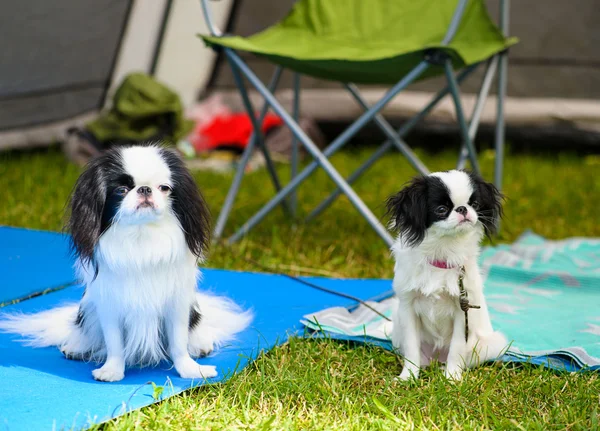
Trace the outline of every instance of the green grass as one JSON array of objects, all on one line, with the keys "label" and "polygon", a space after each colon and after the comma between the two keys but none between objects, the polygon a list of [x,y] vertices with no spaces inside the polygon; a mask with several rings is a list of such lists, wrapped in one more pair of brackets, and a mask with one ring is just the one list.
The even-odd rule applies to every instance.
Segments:
[{"label": "green grass", "polygon": [[[532,366],[489,365],[469,372],[461,383],[449,384],[437,368],[429,369],[420,381],[409,384],[397,384],[392,379],[400,372],[401,364],[394,355],[374,347],[354,346],[328,340],[292,339],[289,343],[266,354],[226,383],[194,389],[160,403],[129,414],[101,426],[105,429],[329,429],[333,430],[400,429],[598,429],[600,406],[600,381],[598,373],[572,374],[555,372]],[[344,198],[329,210],[310,224],[290,224],[279,209],[271,214],[245,239],[231,248],[217,243],[210,252],[209,266],[234,269],[257,270],[240,256],[247,256],[287,273],[356,277],[392,277],[392,264],[388,250]],[[507,196],[503,229],[496,242],[513,242],[526,228],[550,238],[562,238],[570,236],[600,236],[597,211],[600,192],[599,160],[597,156],[580,157],[567,151],[550,154],[511,154],[507,156],[504,192]],[[66,163],[58,150],[0,154],[0,184],[4,201],[0,203],[0,224],[55,230],[61,229],[64,206],[79,169]],[[411,168],[398,155],[388,155],[355,185],[357,191],[378,216],[384,215],[383,201],[413,175]],[[254,213],[273,193],[265,171],[247,175],[228,227],[228,234]],[[223,201],[232,177],[198,172],[196,178],[215,216]],[[305,214],[333,188],[323,172],[318,172],[300,190],[300,213]],[[346,175],[369,155],[370,151],[362,150],[337,154],[332,161]],[[419,153],[432,170],[449,169],[456,158],[453,153]],[[492,173],[493,153],[482,154],[482,166],[485,173]],[[280,175],[287,175],[288,169],[280,166]]]}]

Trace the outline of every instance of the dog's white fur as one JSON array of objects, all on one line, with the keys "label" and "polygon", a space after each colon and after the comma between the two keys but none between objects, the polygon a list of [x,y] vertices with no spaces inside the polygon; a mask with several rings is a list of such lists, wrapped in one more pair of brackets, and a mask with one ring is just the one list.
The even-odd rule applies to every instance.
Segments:
[{"label": "dog's white fur", "polygon": [[[447,219],[433,224],[427,231],[424,240],[414,248],[406,245],[400,233],[391,250],[395,259],[395,273],[393,284],[396,295],[393,316],[392,343],[404,358],[404,366],[399,378],[405,380],[418,377],[420,368],[426,366],[433,359],[445,360],[445,374],[447,378],[460,379],[464,369],[499,356],[507,346],[507,341],[502,334],[493,330],[483,292],[483,282],[477,262],[483,231],[476,212],[468,203],[473,190],[468,176],[462,171],[451,171],[434,174],[446,184],[455,207],[467,206],[467,216],[474,222],[460,224],[460,215],[453,210]],[[481,309],[469,309],[469,339],[465,342],[465,325],[464,314],[459,305],[459,291],[458,278],[461,265],[465,270],[464,285],[471,305],[479,305]],[[436,260],[444,261],[454,268],[444,269],[436,267],[430,263]]]},{"label": "dog's white fur", "polygon": [[[166,193],[159,190],[160,185],[178,186],[171,182],[171,173],[155,147],[132,147],[121,150],[124,168],[135,180],[136,187],[144,185],[151,187],[155,208],[137,208],[138,196],[133,191],[123,200],[116,220],[100,238],[95,252],[95,263],[99,269],[97,276],[93,265],[77,261],[77,271],[86,288],[81,304],[87,319],[84,326],[75,324],[79,304],[72,304],[31,315],[7,315],[0,322],[0,329],[24,335],[29,344],[36,347],[57,346],[69,357],[81,357],[105,363],[93,372],[94,379],[105,381],[117,381],[123,379],[126,366],[155,364],[169,358],[182,378],[209,378],[217,375],[215,367],[200,365],[192,358],[208,354],[217,346],[229,341],[233,335],[247,327],[252,317],[250,312],[243,312],[231,300],[196,291],[200,275],[197,265],[197,259],[188,248],[182,229],[176,217],[169,209],[170,204]],[[200,323],[192,331],[188,330],[190,307],[197,305],[202,317]],[[160,347],[167,345],[167,351]]]}]

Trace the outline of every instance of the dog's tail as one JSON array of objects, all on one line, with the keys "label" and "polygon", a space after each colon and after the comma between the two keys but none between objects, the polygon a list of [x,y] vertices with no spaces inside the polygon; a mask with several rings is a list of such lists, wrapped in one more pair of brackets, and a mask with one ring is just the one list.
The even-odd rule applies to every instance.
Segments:
[{"label": "dog's tail", "polygon": [[206,293],[198,292],[196,295],[198,307],[200,311],[200,324],[190,333],[190,353],[195,356],[199,356],[209,353],[214,348],[220,347],[235,339],[235,335],[248,327],[253,318],[253,314],[251,310],[244,310],[230,299],[225,297],[214,296]]},{"label": "dog's tail", "polygon": [[[94,336],[95,332],[90,333],[83,331],[77,323],[78,304],[71,304],[33,314],[0,314],[0,331],[22,335],[22,341],[27,345],[34,347],[58,346],[63,351],[80,353],[86,355],[95,352],[101,354],[102,344],[100,336]],[[194,356],[200,356],[210,353],[214,348],[219,347],[233,340],[236,334],[247,328],[253,317],[252,311],[244,310],[228,298],[198,292],[196,296],[197,304],[200,311],[200,323],[190,332],[189,347],[190,353]]]},{"label": "dog's tail", "polygon": [[495,359],[503,355],[508,348],[509,344],[505,336],[499,330],[488,334],[478,334],[474,337],[470,337],[469,342],[467,346],[469,354],[468,364],[472,367],[482,364],[487,361]]},{"label": "dog's tail", "polygon": [[78,308],[78,304],[70,304],[33,314],[24,314],[20,313],[16,314],[0,314],[0,331],[22,335],[24,344],[35,347],[64,346],[73,338],[74,332],[78,330],[75,323],[77,318]]}]

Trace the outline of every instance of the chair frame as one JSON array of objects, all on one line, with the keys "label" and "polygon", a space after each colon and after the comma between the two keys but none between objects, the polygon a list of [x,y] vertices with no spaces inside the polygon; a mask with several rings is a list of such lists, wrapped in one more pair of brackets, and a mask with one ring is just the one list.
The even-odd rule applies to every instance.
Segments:
[{"label": "chair frame", "polygon": [[[494,183],[500,190],[502,186],[505,129],[504,106],[507,82],[508,50],[492,55],[488,60],[468,67],[456,75],[449,58],[442,51],[434,51],[426,55],[424,59],[396,84],[390,88],[378,102],[370,107],[363,98],[355,84],[342,83],[365,112],[322,151],[318,148],[298,125],[300,88],[300,74],[293,71],[293,107],[291,116],[274,97],[283,69],[277,65],[269,83],[266,87],[233,49],[225,47],[217,47],[225,54],[244,105],[253,125],[254,131],[244,151],[215,226],[214,234],[217,239],[221,237],[242,181],[246,166],[256,145],[265,157],[266,166],[276,191],[275,196],[267,203],[227,240],[230,244],[239,240],[277,206],[281,204],[285,212],[295,217],[297,205],[296,188],[320,166],[337,186],[336,190],[325,199],[308,215],[307,220],[311,220],[324,211],[339,195],[344,194],[389,247],[393,242],[392,236],[351,187],[355,181],[391,148],[396,148],[420,174],[426,175],[430,172],[404,141],[403,137],[447,95],[451,94],[462,142],[457,163],[458,170],[464,168],[468,159],[474,172],[480,173],[474,141],[480,123],[481,115],[493,81],[497,71],[497,92]],[[447,84],[422,110],[406,122],[396,131],[379,112],[396,96],[432,65],[443,65]],[[347,178],[343,178],[331,163],[328,158],[347,143],[352,137],[370,121],[374,122],[387,138],[368,160]],[[262,135],[260,126],[269,108],[278,114],[292,133],[291,180],[282,187]],[[459,85],[483,63],[487,65],[471,116],[467,122],[461,101]],[[469,0],[459,0],[442,44],[448,45],[455,35]],[[257,118],[246,88],[242,74],[265,100]],[[500,0],[500,13],[499,26],[505,37],[509,34],[509,0]],[[207,0],[200,0],[207,26],[212,36],[224,36],[213,21]],[[302,171],[298,172],[298,142],[315,158]]]}]

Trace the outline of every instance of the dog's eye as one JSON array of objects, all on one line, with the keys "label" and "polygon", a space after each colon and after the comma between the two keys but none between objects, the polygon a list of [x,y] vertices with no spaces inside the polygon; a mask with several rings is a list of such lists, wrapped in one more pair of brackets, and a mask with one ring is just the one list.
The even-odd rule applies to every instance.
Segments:
[{"label": "dog's eye", "polygon": [[172,191],[172,188],[170,186],[166,185],[160,185],[159,188],[160,191],[166,193]]},{"label": "dog's eye", "polygon": [[438,206],[435,210],[436,214],[442,216],[440,215],[445,215],[448,211],[448,207],[441,205],[443,206]]},{"label": "dog's eye", "polygon": [[479,208],[479,202],[477,200],[473,200],[475,201],[472,201],[470,205],[474,210],[478,210]]},{"label": "dog's eye", "polygon": [[130,189],[124,186],[120,186],[122,187],[117,187],[114,191],[115,194],[121,196],[126,196]]}]

